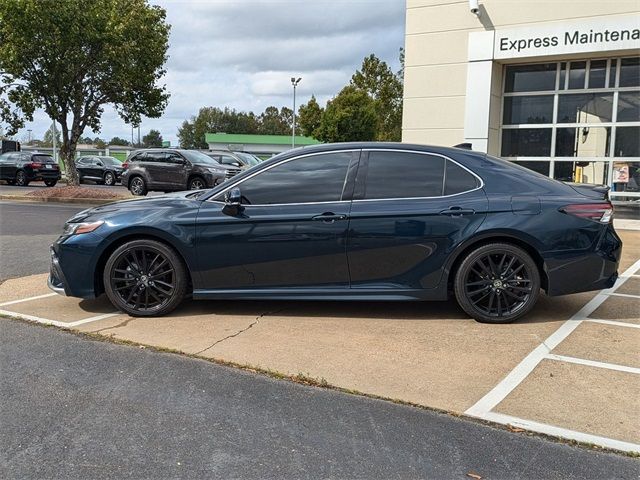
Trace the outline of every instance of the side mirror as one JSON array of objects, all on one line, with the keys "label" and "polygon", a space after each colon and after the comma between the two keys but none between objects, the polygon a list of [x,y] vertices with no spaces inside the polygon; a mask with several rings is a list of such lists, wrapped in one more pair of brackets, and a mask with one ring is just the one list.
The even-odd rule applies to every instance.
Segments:
[{"label": "side mirror", "polygon": [[233,216],[237,216],[243,209],[241,202],[242,197],[240,188],[235,187],[230,190],[226,192],[224,199],[225,206],[223,208],[223,213]]}]

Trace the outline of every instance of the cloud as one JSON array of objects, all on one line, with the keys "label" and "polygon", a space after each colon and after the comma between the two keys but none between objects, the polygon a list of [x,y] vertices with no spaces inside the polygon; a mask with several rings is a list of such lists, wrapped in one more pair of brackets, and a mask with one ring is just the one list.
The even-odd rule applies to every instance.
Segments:
[{"label": "cloud", "polygon": [[[260,113],[267,105],[291,106],[292,98],[291,76],[303,77],[298,89],[298,104],[306,102],[313,93],[320,102],[326,102],[346,84],[365,56],[374,53],[398,70],[398,50],[404,43],[405,0],[212,0],[206,1],[150,0],[166,9],[168,22],[172,24],[167,72],[163,80],[172,96],[164,114],[160,119],[143,119],[142,133],[152,128],[160,130],[164,138],[176,143],[178,126],[204,106],[228,107]],[[125,125],[112,108],[107,107],[103,116],[101,137],[108,140],[114,136],[131,138],[130,126]],[[41,138],[50,124],[44,115],[38,115],[30,125],[34,136]],[[26,127],[20,134],[26,136]],[[86,130],[85,135],[94,135]]]}]

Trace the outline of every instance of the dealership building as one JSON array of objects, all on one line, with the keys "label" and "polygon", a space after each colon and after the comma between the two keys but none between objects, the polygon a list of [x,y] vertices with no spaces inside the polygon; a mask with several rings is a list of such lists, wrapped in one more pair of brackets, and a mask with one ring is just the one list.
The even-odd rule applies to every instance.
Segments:
[{"label": "dealership building", "polygon": [[611,185],[612,200],[640,202],[640,2],[636,0],[546,0],[529,1],[485,0],[407,0],[403,141],[439,145],[471,144],[472,148],[513,161],[559,180]]}]

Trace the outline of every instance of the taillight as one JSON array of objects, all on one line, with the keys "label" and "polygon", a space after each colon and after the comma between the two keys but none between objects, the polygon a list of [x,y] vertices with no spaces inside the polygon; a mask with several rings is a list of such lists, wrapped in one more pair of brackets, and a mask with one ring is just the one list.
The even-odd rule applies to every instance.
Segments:
[{"label": "taillight", "polygon": [[127,164],[126,162],[122,164],[122,168],[125,169],[129,168],[128,167],[128,162]]},{"label": "taillight", "polygon": [[42,167],[42,165],[41,163],[33,162],[26,165],[26,166],[30,167],[34,169],[38,169]]},{"label": "taillight", "polygon": [[576,204],[564,206],[559,210],[564,213],[606,224],[611,222],[613,215],[613,207],[611,203],[605,202],[606,203],[582,204]]}]

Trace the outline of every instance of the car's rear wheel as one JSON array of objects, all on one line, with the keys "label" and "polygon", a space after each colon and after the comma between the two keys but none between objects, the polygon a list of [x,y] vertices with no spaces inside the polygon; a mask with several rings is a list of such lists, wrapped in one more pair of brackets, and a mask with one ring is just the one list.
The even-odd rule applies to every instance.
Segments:
[{"label": "car's rear wheel", "polygon": [[133,316],[156,316],[163,315],[175,309],[184,298],[188,285],[186,269],[181,259],[173,249],[163,243],[151,240],[134,240],[119,247],[115,250],[106,262],[103,278],[106,294],[115,307]]},{"label": "car's rear wheel", "polygon": [[15,184],[18,186],[26,187],[29,183],[26,173],[22,170],[20,170],[16,173]]},{"label": "car's rear wheel", "polygon": [[45,180],[44,182],[47,187],[53,187],[57,184],[57,180]]},{"label": "car's rear wheel", "polygon": [[477,321],[485,323],[510,323],[525,315],[533,308],[540,294],[540,276],[537,266],[529,254],[522,249],[511,244],[496,243],[481,246],[471,252],[461,263],[456,273],[454,287],[456,298],[463,310]]},{"label": "car's rear wheel", "polygon": [[105,186],[113,186],[115,183],[115,176],[112,172],[108,171],[104,174],[103,182]]},{"label": "car's rear wheel", "polygon": [[129,184],[129,189],[132,194],[136,196],[143,196],[147,194],[147,189],[145,181],[142,177],[137,176],[132,178]]},{"label": "car's rear wheel", "polygon": [[200,190],[206,188],[206,183],[204,179],[200,177],[194,177],[189,180],[188,187],[189,190]]}]

